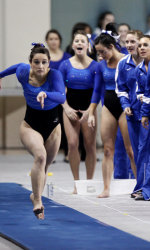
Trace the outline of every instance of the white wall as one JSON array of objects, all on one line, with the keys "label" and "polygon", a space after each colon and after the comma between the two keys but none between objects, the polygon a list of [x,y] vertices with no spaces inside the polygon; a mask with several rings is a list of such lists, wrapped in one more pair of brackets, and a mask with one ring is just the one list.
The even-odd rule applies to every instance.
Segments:
[{"label": "white wall", "polygon": [[[12,65],[22,62],[28,63],[28,58],[32,47],[31,44],[33,42],[40,42],[44,43],[45,34],[51,26],[51,0],[0,0],[0,71]],[[17,86],[20,86],[14,74],[3,79],[2,83],[2,87],[5,91],[0,91],[0,147],[21,147],[19,136],[19,127],[24,115],[25,110],[24,97],[16,97],[19,93]],[[9,89],[9,96],[4,96],[8,94]]]},{"label": "white wall", "polygon": [[[44,38],[47,31],[51,26],[51,0],[0,0],[0,51],[2,56],[0,60],[1,61],[0,66],[0,71],[11,65],[21,62],[28,62],[28,57],[30,53],[31,47],[31,42],[40,42],[44,43]],[[5,87],[10,87],[14,86],[14,81],[17,83],[12,77],[8,77],[6,82]],[[13,83],[12,84],[12,79],[13,79]]]}]

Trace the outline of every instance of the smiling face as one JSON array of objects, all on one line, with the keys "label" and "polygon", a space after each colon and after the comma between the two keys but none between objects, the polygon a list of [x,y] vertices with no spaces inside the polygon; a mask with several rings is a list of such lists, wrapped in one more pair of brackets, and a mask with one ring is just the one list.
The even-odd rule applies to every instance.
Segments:
[{"label": "smiling face", "polygon": [[139,40],[137,36],[138,35],[132,34],[127,34],[126,39],[126,43],[125,41],[126,47],[128,51],[131,55],[136,55],[138,54],[138,50]]},{"label": "smiling face", "polygon": [[83,55],[87,54],[88,44],[89,46],[88,42],[88,38],[84,35],[80,34],[76,34],[78,35],[75,35],[73,42],[72,47],[76,55]]},{"label": "smiling face", "polygon": [[41,77],[41,78],[45,76],[49,70],[49,62],[48,58],[46,54],[38,53],[36,53],[33,57],[31,62],[30,63],[33,74],[37,77]]},{"label": "smiling face", "polygon": [[140,39],[138,49],[140,57],[144,59],[150,58],[150,38],[146,37],[144,37]]},{"label": "smiling face", "polygon": [[108,60],[113,56],[113,52],[111,47],[109,48],[108,48],[100,43],[96,45],[95,46],[97,53],[98,59],[99,57],[102,61],[102,57],[104,60]]}]

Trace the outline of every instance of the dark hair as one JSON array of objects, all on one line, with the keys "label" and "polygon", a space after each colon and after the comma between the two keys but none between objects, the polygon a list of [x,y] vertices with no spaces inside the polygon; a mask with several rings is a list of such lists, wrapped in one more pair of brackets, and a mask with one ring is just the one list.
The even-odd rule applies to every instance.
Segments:
[{"label": "dark hair", "polygon": [[112,31],[112,36],[107,33],[103,33],[95,39],[95,45],[99,44],[99,43],[106,47],[110,49],[110,46],[113,44],[115,48],[119,51],[121,50],[121,47],[118,41],[117,42],[113,36],[117,36],[118,35],[117,30],[117,26],[116,28],[117,24],[115,23],[110,23],[106,25],[106,31]]},{"label": "dark hair", "polygon": [[102,28],[102,24],[107,14],[108,15],[113,15],[114,17],[114,14],[110,11],[106,11],[102,13],[101,13],[98,18],[98,21],[97,26],[101,29]]},{"label": "dark hair", "polygon": [[115,35],[113,36],[118,35],[117,29],[118,31],[118,24],[114,22],[112,23],[108,23],[106,26],[106,30],[108,31],[112,31],[112,35]]},{"label": "dark hair", "polygon": [[52,29],[48,31],[45,36],[45,41],[49,40],[48,39],[49,34],[53,33],[57,35],[58,35],[60,42],[60,46],[62,42],[62,37],[60,33],[55,29]]},{"label": "dark hair", "polygon": [[75,24],[72,29],[72,39],[74,35],[77,31],[86,31],[84,30],[88,27],[90,29],[90,33],[92,34],[92,30],[91,26],[87,23],[81,22],[79,22]]},{"label": "dark hair", "polygon": [[40,53],[42,54],[46,54],[49,60],[50,60],[50,54],[48,49],[44,47],[46,46],[42,45],[44,44],[38,43],[36,44],[35,44],[33,48],[32,47],[31,52],[29,58],[29,62],[31,63],[33,58],[35,54]]},{"label": "dark hair", "polygon": [[118,23],[118,28],[119,30],[120,26],[124,26],[128,27],[129,30],[131,30],[131,28],[129,24],[125,23],[120,23],[119,25]]}]

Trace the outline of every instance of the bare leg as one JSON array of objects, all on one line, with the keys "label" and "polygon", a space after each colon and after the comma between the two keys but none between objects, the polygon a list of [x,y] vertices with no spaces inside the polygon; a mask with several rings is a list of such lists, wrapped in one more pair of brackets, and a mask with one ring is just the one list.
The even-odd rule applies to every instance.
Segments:
[{"label": "bare leg", "polygon": [[[43,207],[41,197],[42,194],[45,177],[46,154],[46,151],[43,144],[43,139],[41,135],[37,132],[32,129],[27,123],[23,121],[20,128],[20,137],[23,144],[27,149],[33,156],[34,158],[34,163],[31,172],[31,176],[32,188],[34,196],[34,200],[32,200],[32,196],[31,194],[31,199],[33,203],[33,211],[40,209]],[[37,217],[40,219],[44,219],[44,213],[40,213]]]},{"label": "bare leg", "polygon": [[119,126],[123,137],[124,143],[126,150],[127,153],[129,157],[131,165],[131,167],[135,177],[136,179],[136,165],[134,159],[134,155],[130,140],[128,130],[127,122],[126,117],[124,113],[123,112],[119,119]]},{"label": "bare leg", "polygon": [[81,129],[82,129],[84,144],[86,153],[85,166],[86,164],[87,179],[92,179],[93,177],[96,164],[96,136],[97,126],[96,126],[93,131],[90,127],[89,129],[87,122],[83,122],[81,125]]},{"label": "bare leg", "polygon": [[[79,137],[80,125],[78,121],[74,122],[70,121],[64,112],[64,123],[65,131],[67,139],[68,145],[68,156],[71,169],[74,179],[75,180],[79,180],[79,172],[80,156],[78,146],[79,148]],[[76,188],[74,185],[74,189],[73,193],[76,194],[77,192]]]},{"label": "bare leg", "polygon": [[[45,143],[45,147],[47,154],[47,159],[45,169],[45,175],[44,184],[42,189],[42,193],[43,191],[45,186],[47,175],[48,168],[51,163],[52,163],[56,156],[58,152],[60,146],[61,134],[61,130],[60,123],[53,131],[50,135],[48,139],[47,139]],[[34,197],[33,192],[30,196],[30,197],[32,201],[33,203],[34,201]]]},{"label": "bare leg", "polygon": [[114,148],[116,135],[117,131],[117,127],[118,125],[116,120],[106,107],[104,106],[102,109],[101,128],[101,135],[104,146],[104,157],[102,163],[102,170],[104,185],[104,189],[102,193],[97,197],[100,198],[105,198],[109,197],[110,193],[110,186],[113,170],[113,166]]},{"label": "bare leg", "polygon": [[[47,174],[48,168],[50,165],[54,160],[58,152],[60,146],[61,136],[61,127],[59,123],[56,128],[53,131],[49,137],[46,141],[45,143],[45,147],[47,154],[47,159],[45,169],[45,180],[44,185],[45,186]],[[43,188],[44,191],[44,186]]]}]

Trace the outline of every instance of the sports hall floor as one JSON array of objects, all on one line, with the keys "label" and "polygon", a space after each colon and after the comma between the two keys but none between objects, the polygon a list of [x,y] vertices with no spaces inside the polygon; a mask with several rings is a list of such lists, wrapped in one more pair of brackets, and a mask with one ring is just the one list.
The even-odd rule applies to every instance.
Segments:
[{"label": "sports hall floor", "polygon": [[[99,199],[95,196],[79,195],[72,195],[73,185],[73,180],[69,165],[63,161],[63,155],[61,151],[57,156],[56,161],[50,168],[49,171],[53,173],[53,176],[48,177],[48,182],[52,182],[54,186],[54,193],[52,199],[57,202],[72,208],[92,217],[100,221],[119,229],[141,238],[145,240],[150,241],[150,201],[136,201],[133,199],[131,199],[129,194],[119,195],[113,195],[109,198],[105,199]],[[10,150],[5,151],[1,150],[0,153],[0,182],[12,182],[21,184],[27,188],[31,189],[30,182],[30,178],[29,173],[32,165],[33,159],[26,151],[22,150]],[[0,238],[0,250],[16,250],[21,248],[2,238]],[[96,153],[100,160],[97,164],[95,172],[94,179],[102,179],[101,168],[101,162],[103,155],[102,149]],[[85,167],[83,161],[80,166],[80,178],[85,180]]]}]

